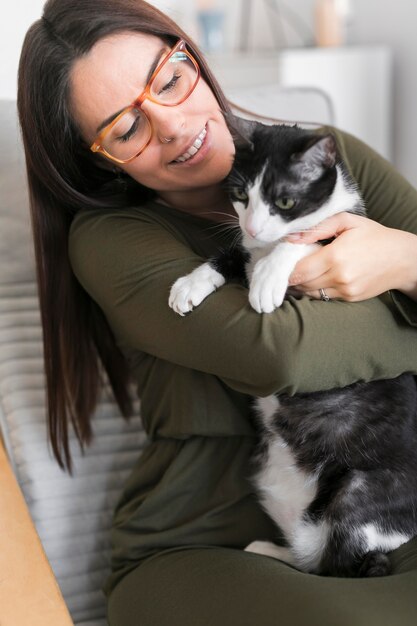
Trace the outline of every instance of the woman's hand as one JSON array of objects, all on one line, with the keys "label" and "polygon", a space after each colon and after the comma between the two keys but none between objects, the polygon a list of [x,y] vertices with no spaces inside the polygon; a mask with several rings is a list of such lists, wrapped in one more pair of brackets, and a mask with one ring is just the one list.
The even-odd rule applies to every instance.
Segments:
[{"label": "woman's hand", "polygon": [[389,228],[367,218],[345,212],[326,219],[313,230],[288,236],[287,240],[293,243],[311,243],[336,236],[334,241],[307,257],[298,262],[290,278],[289,284],[297,290],[314,298],[320,298],[319,289],[323,289],[330,298],[354,302],[371,298],[391,289],[398,289],[417,301],[417,236],[404,231]]}]

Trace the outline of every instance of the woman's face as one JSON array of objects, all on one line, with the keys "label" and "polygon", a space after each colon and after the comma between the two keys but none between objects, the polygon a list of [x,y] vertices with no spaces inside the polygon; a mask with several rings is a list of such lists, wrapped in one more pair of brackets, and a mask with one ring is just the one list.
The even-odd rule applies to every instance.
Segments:
[{"label": "woman's face", "polygon": [[[207,187],[218,183],[230,172],[234,151],[234,145],[218,103],[208,85],[201,78],[194,91],[181,105],[165,107],[146,99],[142,106],[152,123],[153,135],[149,145],[142,154],[131,162],[120,167],[141,184],[157,191],[184,191]],[[120,33],[100,40],[87,55],[77,60],[71,74],[71,101],[76,120],[87,143],[91,145],[98,134],[97,129],[103,121],[133,102],[145,87],[148,74],[155,61],[163,58],[169,48],[161,39],[150,35],[135,33]],[[180,155],[184,154],[205,127],[207,132],[202,146],[196,155],[185,162],[174,162]],[[171,139],[170,143],[164,143],[163,138]]]}]

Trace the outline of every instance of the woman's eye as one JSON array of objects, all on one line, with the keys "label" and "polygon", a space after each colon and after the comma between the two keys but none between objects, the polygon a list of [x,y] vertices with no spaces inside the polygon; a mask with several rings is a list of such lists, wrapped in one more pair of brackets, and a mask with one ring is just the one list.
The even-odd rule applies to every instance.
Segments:
[{"label": "woman's eye", "polygon": [[295,206],[296,202],[295,200],[291,198],[283,197],[284,198],[279,198],[275,201],[275,205],[280,209],[285,210],[289,210],[293,208]]},{"label": "woman's eye", "polygon": [[164,85],[160,91],[159,90],[159,94],[162,94],[172,90],[174,88],[181,77],[181,74],[174,74],[170,81]]},{"label": "woman's eye", "polygon": [[243,202],[248,200],[248,195],[243,189],[235,188],[231,190],[231,195],[232,199]]},{"label": "woman's eye", "polygon": [[138,128],[140,121],[140,117],[138,116],[135,120],[132,125],[127,132],[117,138],[119,142],[127,142],[136,132]]}]

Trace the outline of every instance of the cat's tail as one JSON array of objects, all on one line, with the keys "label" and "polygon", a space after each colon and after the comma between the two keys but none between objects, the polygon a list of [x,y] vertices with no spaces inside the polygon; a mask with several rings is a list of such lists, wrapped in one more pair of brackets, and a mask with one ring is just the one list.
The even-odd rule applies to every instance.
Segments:
[{"label": "cat's tail", "polygon": [[327,540],[326,546],[322,555],[319,569],[319,573],[326,576],[347,577],[351,578],[364,577],[375,577],[386,576],[390,574],[392,570],[391,562],[387,554],[379,550],[368,550],[361,538],[357,533],[352,532],[352,527],[345,523],[341,524],[336,521],[331,528]]},{"label": "cat's tail", "polygon": [[385,553],[378,551],[370,551],[365,556],[359,568],[357,575],[359,577],[367,577],[386,576],[392,573],[392,566],[389,557]]}]

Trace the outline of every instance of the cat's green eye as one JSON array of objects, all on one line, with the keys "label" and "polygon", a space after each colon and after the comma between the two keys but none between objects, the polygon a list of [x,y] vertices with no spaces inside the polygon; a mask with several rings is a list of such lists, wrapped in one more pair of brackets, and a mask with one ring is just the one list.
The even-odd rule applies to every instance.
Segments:
[{"label": "cat's green eye", "polygon": [[288,210],[292,209],[295,205],[296,204],[295,200],[291,198],[283,197],[284,198],[279,198],[275,201],[275,205],[280,209],[284,210]]},{"label": "cat's green eye", "polygon": [[231,194],[233,199],[239,201],[244,202],[248,200],[248,196],[246,192],[242,189],[238,188],[233,188]]}]

